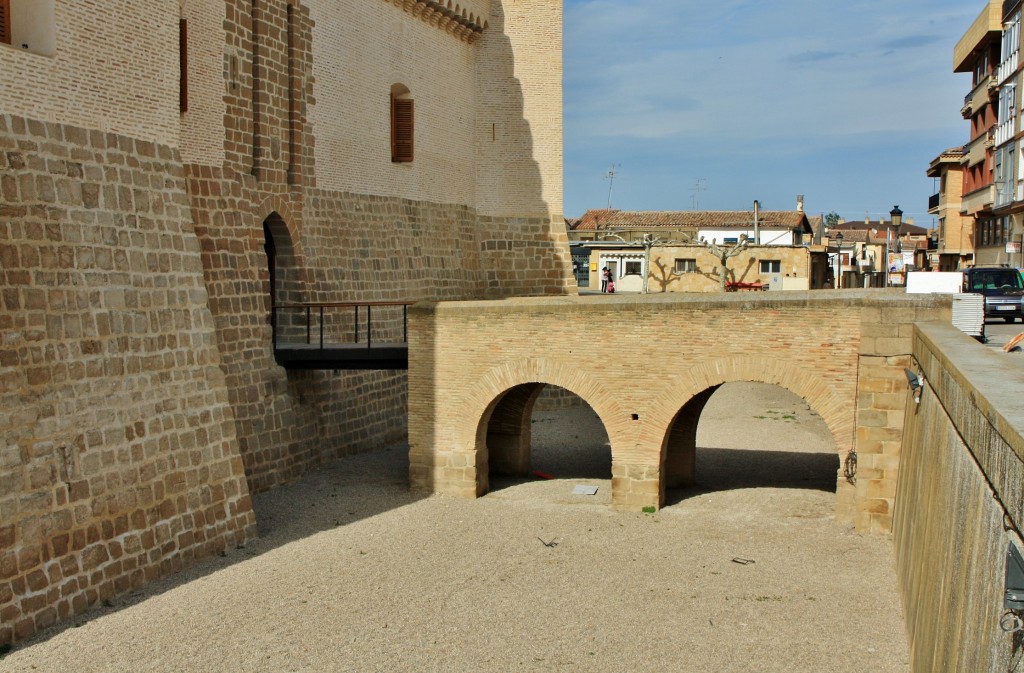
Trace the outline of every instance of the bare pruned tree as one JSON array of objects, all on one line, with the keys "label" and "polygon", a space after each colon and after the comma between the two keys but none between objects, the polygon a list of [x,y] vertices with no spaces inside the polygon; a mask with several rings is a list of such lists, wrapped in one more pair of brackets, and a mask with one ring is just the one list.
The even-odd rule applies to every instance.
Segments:
[{"label": "bare pruned tree", "polygon": [[730,247],[722,246],[717,245],[716,240],[706,241],[702,238],[700,240],[707,250],[717,258],[719,263],[719,269],[720,291],[726,291],[726,284],[729,271],[728,266],[728,260],[746,249],[748,244],[748,238],[746,234],[742,234],[737,242]]}]

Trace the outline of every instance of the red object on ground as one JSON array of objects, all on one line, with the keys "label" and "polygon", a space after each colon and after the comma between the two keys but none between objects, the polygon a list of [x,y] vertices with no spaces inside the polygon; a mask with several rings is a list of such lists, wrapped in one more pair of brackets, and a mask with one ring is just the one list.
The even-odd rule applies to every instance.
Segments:
[{"label": "red object on ground", "polygon": [[538,478],[543,479],[550,480],[554,478],[552,475],[543,472],[537,471],[533,471],[529,474]]}]

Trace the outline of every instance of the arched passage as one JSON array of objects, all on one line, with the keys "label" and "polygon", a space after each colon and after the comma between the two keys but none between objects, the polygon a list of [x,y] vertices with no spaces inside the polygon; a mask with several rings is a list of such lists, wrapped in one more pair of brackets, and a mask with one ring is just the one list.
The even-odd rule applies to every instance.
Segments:
[{"label": "arched passage", "polygon": [[267,263],[268,281],[266,290],[271,323],[276,335],[284,337],[291,331],[305,329],[299,312],[277,310],[282,305],[304,302],[303,284],[300,277],[301,271],[291,233],[285,221],[277,211],[273,211],[263,220],[264,247]]},{"label": "arched passage", "polygon": [[[830,431],[823,420],[804,399],[778,385],[755,382],[739,381],[712,386],[696,395],[680,409],[666,434],[664,452],[664,475],[663,504],[673,504],[699,493],[728,490],[759,488],[782,489],[810,489],[835,494],[841,460]],[[666,489],[678,489],[666,496]]]},{"label": "arched passage", "polygon": [[264,248],[267,258],[269,279],[268,290],[271,306],[286,303],[294,303],[303,301],[302,285],[300,281],[300,269],[291,233],[285,221],[278,212],[274,210],[263,221]]},{"label": "arched passage", "polygon": [[497,400],[488,418],[482,419],[477,440],[478,452],[477,468],[482,472],[487,471],[487,480],[480,485],[483,492],[520,483],[523,478],[592,479],[611,480],[611,450],[600,418],[586,402],[570,391],[554,385],[531,383],[515,386]]},{"label": "arched passage", "polygon": [[661,449],[661,464],[660,503],[665,504],[665,489],[691,485],[695,477],[697,429],[701,414],[711,397],[723,384],[731,382],[754,382],[775,385],[793,393],[806,402],[809,408],[821,417],[833,439],[837,456],[843,456],[853,447],[854,407],[838,398],[831,386],[814,373],[781,359],[750,357],[711,360],[695,367],[684,375],[673,377],[669,389],[663,400],[660,413],[668,419]]},{"label": "arched passage", "polygon": [[489,371],[467,393],[463,400],[463,408],[476,419],[472,437],[462,435],[455,444],[468,447],[470,455],[457,460],[466,465],[478,497],[490,490],[490,474],[521,476],[529,472],[532,434],[530,423],[535,403],[546,385],[557,386],[581,398],[594,412],[604,427],[613,455],[617,436],[620,442],[626,433],[625,415],[614,398],[608,395],[607,390],[588,374],[566,364],[539,359],[505,363]]}]

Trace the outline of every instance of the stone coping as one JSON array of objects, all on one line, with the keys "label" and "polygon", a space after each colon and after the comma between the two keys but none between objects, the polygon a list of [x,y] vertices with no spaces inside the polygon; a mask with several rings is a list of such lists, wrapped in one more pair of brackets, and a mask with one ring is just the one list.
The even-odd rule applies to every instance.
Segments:
[{"label": "stone coping", "polygon": [[520,297],[490,300],[442,301],[423,301],[410,307],[410,315],[436,315],[466,313],[548,312],[554,309],[567,312],[594,311],[598,312],[626,308],[637,310],[649,305],[661,308],[668,304],[688,309],[712,309],[718,307],[735,310],[738,305],[753,308],[778,308],[814,306],[829,307],[841,306],[855,308],[898,308],[902,305],[917,308],[948,309],[952,303],[951,295],[927,294],[908,295],[902,290],[859,289],[855,290],[836,290],[706,293],[673,293],[641,294]]},{"label": "stone coping", "polygon": [[[927,385],[936,391],[961,435],[968,439],[973,430],[965,425],[968,420],[964,413],[970,410],[950,408],[949,404],[958,397],[956,393],[966,394],[969,401],[988,422],[1019,459],[1024,460],[1024,388],[1024,362],[1020,361],[1020,355],[1008,354],[985,347],[950,324],[935,321],[934,323],[915,323],[915,353],[915,359],[922,366]],[[927,359],[919,349],[923,346],[929,352]]]}]

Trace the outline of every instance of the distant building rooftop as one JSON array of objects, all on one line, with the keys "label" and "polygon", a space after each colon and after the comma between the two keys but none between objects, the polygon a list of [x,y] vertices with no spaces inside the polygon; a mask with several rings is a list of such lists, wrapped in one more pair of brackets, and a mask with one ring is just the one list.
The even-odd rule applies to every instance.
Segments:
[{"label": "distant building rooftop", "polygon": [[[614,209],[588,210],[581,218],[566,221],[573,230],[670,228],[694,230],[700,229],[749,228],[754,224],[754,211],[626,211]],[[766,228],[803,229],[810,232],[810,226],[806,213],[799,211],[758,211],[758,223],[760,227]]]}]

